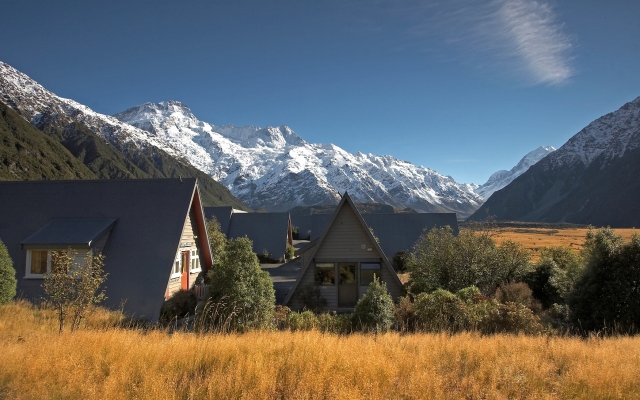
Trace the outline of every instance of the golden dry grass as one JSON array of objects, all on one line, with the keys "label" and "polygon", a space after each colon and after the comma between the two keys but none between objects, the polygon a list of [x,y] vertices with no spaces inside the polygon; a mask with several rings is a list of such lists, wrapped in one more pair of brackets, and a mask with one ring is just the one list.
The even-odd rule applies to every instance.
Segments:
[{"label": "golden dry grass", "polygon": [[[533,254],[533,260],[536,261],[539,257],[541,249],[545,247],[558,246],[566,247],[574,250],[578,252],[582,249],[588,229],[584,228],[550,229],[542,228],[500,228],[494,240],[499,244],[506,240],[512,240],[520,244],[527,249],[531,250]],[[615,233],[622,236],[626,241],[630,241],[632,234],[638,230],[634,229],[615,229]]]},{"label": "golden dry grass", "polygon": [[75,332],[58,335],[52,314],[20,303],[0,307],[0,398],[23,399],[57,398],[84,399],[456,399],[636,398],[640,396],[640,339],[625,337],[589,340],[501,335],[485,337],[476,334],[442,335],[428,334],[402,335],[398,334],[338,336],[316,332],[253,332],[241,335],[204,335],[109,328],[117,318],[102,310],[90,318],[88,327]]}]

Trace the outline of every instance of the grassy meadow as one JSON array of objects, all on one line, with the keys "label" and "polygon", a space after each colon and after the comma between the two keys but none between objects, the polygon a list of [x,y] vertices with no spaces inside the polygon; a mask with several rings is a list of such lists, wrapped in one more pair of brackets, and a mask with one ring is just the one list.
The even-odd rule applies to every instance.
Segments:
[{"label": "grassy meadow", "polygon": [[135,399],[334,399],[426,399],[589,398],[640,398],[640,338],[622,337],[584,339],[540,336],[482,336],[471,333],[453,335],[435,334],[331,335],[315,331],[299,332],[256,331],[244,334],[207,335],[154,329],[122,328],[119,314],[101,310],[93,311],[83,328],[73,333],[58,334],[54,312],[32,306],[25,302],[15,302],[0,308],[0,398],[15,399]]},{"label": "grassy meadow", "polygon": [[[539,257],[541,249],[545,247],[557,246],[561,246],[569,248],[578,252],[582,249],[588,230],[587,228],[564,228],[560,229],[548,228],[526,228],[511,227],[507,228],[498,228],[496,236],[494,236],[494,240],[499,244],[506,240],[512,240],[520,244],[527,249],[531,250],[533,255],[533,261],[537,261]],[[639,231],[636,229],[630,229],[616,228],[615,233],[622,236],[626,242],[629,242],[633,233]]]}]

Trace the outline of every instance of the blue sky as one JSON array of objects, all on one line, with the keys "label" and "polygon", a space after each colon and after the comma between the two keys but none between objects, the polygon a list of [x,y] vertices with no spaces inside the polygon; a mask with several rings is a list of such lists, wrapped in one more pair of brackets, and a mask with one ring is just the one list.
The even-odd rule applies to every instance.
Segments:
[{"label": "blue sky", "polygon": [[482,184],[495,170],[512,168],[524,154],[543,144],[558,147],[590,122],[640,96],[640,1],[603,1],[577,0],[555,1],[506,0],[484,1],[249,1],[56,1],[4,0],[2,8],[0,59],[24,72],[56,94],[81,102],[101,113],[113,114],[140,103],[176,99],[188,105],[199,119],[218,125],[288,125],[309,143],[333,143],[349,151],[389,155],[437,170],[462,182]]}]

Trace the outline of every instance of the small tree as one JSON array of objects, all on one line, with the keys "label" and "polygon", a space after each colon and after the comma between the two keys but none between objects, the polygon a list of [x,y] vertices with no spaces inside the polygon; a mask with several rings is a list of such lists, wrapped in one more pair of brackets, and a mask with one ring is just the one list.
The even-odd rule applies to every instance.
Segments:
[{"label": "small tree", "polygon": [[286,250],[286,258],[290,260],[294,259],[295,257],[295,249],[292,245],[288,244],[287,243]]},{"label": "small tree", "polygon": [[256,255],[252,250],[252,242],[246,237],[228,241],[222,253],[208,274],[208,279],[211,285],[210,294],[210,301],[216,311],[217,315],[211,317],[214,326],[223,323],[233,330],[244,330],[254,328],[265,328],[273,325],[273,312],[275,305],[275,292],[268,273],[261,269]]},{"label": "small tree", "polygon": [[568,295],[573,289],[584,268],[584,262],[581,256],[569,248],[558,246],[542,249],[540,259],[535,265],[533,270],[525,276],[524,280],[531,289],[535,298],[538,299],[544,308],[550,308],[553,304],[564,305]]},{"label": "small tree", "polygon": [[221,228],[219,223],[215,217],[213,217],[206,221],[206,227],[207,233],[209,240],[212,257],[215,263],[221,256],[225,249],[225,246],[227,242],[227,239],[225,234],[221,232]]},{"label": "small tree", "polygon": [[106,298],[104,289],[98,291],[108,275],[103,271],[104,257],[100,254],[86,257],[83,263],[74,262],[76,251],[69,249],[65,251],[51,251],[51,272],[45,275],[43,286],[45,291],[58,313],[59,327],[59,333],[63,331],[66,318],[71,314],[71,331],[75,330],[80,324],[89,306],[100,302]]},{"label": "small tree", "polygon": [[386,284],[380,281],[378,277],[374,276],[374,279],[365,295],[357,302],[352,317],[356,328],[367,331],[384,332],[389,330],[394,324],[394,305],[393,300],[387,289]]},{"label": "small tree", "polygon": [[0,304],[5,304],[11,301],[15,297],[17,281],[15,277],[16,273],[15,269],[13,267],[13,263],[3,242],[0,239]]}]

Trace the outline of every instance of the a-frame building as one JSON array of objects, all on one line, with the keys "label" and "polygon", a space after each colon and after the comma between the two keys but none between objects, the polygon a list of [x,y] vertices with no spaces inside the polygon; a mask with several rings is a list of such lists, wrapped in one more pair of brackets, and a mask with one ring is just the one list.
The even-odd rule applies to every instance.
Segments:
[{"label": "a-frame building", "polygon": [[320,294],[326,303],[323,311],[351,312],[359,299],[366,293],[374,275],[379,277],[386,285],[395,302],[403,293],[402,285],[392,266],[350,197],[346,192],[320,237],[299,252],[302,263],[300,275],[283,303],[294,310],[302,310],[305,306],[299,294],[309,285],[320,290]]}]

